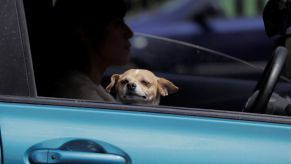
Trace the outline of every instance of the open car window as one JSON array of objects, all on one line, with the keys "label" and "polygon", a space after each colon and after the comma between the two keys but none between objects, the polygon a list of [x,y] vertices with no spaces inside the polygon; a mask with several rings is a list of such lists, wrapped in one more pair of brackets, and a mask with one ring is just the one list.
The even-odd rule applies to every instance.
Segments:
[{"label": "open car window", "polygon": [[[188,43],[148,34],[136,33],[131,40],[131,59],[130,64],[123,67],[112,67],[105,72],[102,82],[103,87],[106,87],[109,83],[111,75],[122,72],[130,68],[138,68],[147,69],[154,72],[158,76],[163,77],[171,81],[179,87],[178,93],[161,98],[160,106],[186,107],[232,111],[242,111],[249,97],[251,96],[262,73],[265,63],[260,63],[260,67],[255,65],[259,63],[249,63],[226,54],[203,47]],[[27,15],[32,50],[32,54],[34,61],[33,65],[36,66],[39,56],[44,49],[49,47],[49,43],[45,42],[46,46],[39,39],[43,40],[48,33],[42,35],[38,35],[45,27],[46,19],[32,19],[36,12],[48,12],[45,10],[30,10]],[[291,93],[291,86],[287,77],[282,77],[274,92],[284,96],[289,96]],[[42,4],[49,7],[44,8],[49,11],[52,4],[46,2]],[[44,71],[35,67],[34,72],[39,73]],[[49,79],[45,79],[47,86],[51,85]],[[32,6],[29,2],[27,9]],[[35,80],[38,81],[37,75]],[[39,18],[41,15],[37,15]],[[48,66],[46,69],[50,69]]]},{"label": "open car window", "polygon": [[131,54],[133,63],[139,66],[159,72],[164,72],[184,75],[195,76],[228,78],[245,79],[257,79],[262,71],[262,67],[255,66],[255,65],[231,56],[226,54],[193,44],[189,43],[157,36],[144,34],[140,33],[136,33],[135,37],[132,40],[132,44],[133,46]]},{"label": "open car window", "polygon": [[[255,65],[222,53],[195,45],[165,38],[146,34],[136,33],[134,38],[132,39],[131,64],[122,69],[118,68],[112,68],[108,70],[106,75],[110,76],[111,74],[120,73],[129,68],[145,68],[153,71],[158,75],[166,78],[178,85],[179,91],[172,95],[166,97],[162,97],[161,101],[161,105],[186,107],[203,108],[225,110],[241,111],[250,96],[253,92],[257,83],[261,76],[263,70],[263,66],[255,66]],[[291,89],[290,80],[283,75],[275,91],[289,97]],[[109,82],[105,80],[104,85]]]}]

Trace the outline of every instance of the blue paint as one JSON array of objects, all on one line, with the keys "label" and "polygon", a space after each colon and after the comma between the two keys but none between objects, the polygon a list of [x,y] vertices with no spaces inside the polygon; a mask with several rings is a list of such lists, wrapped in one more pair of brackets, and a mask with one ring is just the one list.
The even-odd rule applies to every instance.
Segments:
[{"label": "blue paint", "polygon": [[34,145],[51,140],[61,140],[70,137],[96,140],[108,143],[117,147],[128,154],[134,164],[152,163],[167,164],[181,163],[185,164],[190,163],[291,163],[291,126],[279,124],[221,119],[209,118],[140,112],[121,111],[115,110],[84,108],[41,105],[33,105],[0,103],[0,117],[1,129],[4,153],[4,163],[14,164],[23,163],[25,159],[25,152]]}]

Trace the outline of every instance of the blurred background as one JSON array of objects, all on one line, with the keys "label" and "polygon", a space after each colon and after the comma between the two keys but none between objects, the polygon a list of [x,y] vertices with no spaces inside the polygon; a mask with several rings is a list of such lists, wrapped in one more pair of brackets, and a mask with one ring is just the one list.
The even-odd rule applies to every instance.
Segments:
[{"label": "blurred background", "polygon": [[191,43],[224,53],[237,58],[245,60],[257,65],[264,65],[265,61],[269,59],[274,48],[273,42],[271,38],[268,38],[265,32],[264,25],[262,18],[262,11],[267,0],[126,0],[129,7],[129,11],[126,18],[127,24],[132,28],[134,32],[141,33],[145,33],[165,37]]},{"label": "blurred background", "polygon": [[[229,18],[237,16],[251,16],[249,17],[255,16],[261,13],[265,4],[268,0],[203,0],[207,3],[215,3],[220,6],[220,8],[226,15]],[[129,10],[129,14],[135,14],[141,12],[148,11],[174,0],[127,0],[126,1],[127,5],[128,3]],[[180,0],[175,0],[178,4]],[[197,3],[197,1],[193,0],[193,1]]]}]

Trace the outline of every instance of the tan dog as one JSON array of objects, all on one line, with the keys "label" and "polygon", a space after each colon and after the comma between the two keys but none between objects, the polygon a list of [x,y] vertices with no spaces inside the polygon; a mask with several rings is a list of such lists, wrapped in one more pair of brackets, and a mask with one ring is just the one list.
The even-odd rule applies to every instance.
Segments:
[{"label": "tan dog", "polygon": [[178,91],[178,87],[171,82],[163,78],[155,76],[152,72],[142,69],[131,69],[121,74],[115,74],[111,76],[111,80],[110,84],[106,88],[107,92],[110,92],[113,87],[115,87],[116,95],[117,99],[126,104],[141,104],[158,105],[160,101],[160,96],[166,96],[169,94],[174,93]]}]

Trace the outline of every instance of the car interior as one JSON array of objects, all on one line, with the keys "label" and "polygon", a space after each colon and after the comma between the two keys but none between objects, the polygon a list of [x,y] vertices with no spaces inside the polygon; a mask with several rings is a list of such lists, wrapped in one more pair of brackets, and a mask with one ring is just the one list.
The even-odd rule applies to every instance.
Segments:
[{"label": "car interior", "polygon": [[[263,69],[258,69],[255,77],[251,79],[242,78],[244,75],[235,75],[241,78],[237,78],[217,75],[213,76],[195,75],[191,74],[175,72],[173,70],[161,69],[158,67],[150,67],[146,61],[146,60],[135,58],[135,54],[141,54],[147,52],[151,53],[151,50],[156,49],[153,44],[146,49],[140,50],[133,50],[132,58],[135,66],[152,70],[158,75],[167,78],[176,84],[180,89],[178,93],[161,99],[161,105],[164,106],[187,107],[194,108],[202,108],[233,111],[242,111],[245,104],[254,91],[257,81],[261,75]],[[50,89],[49,86],[50,79],[46,75],[50,73],[50,69],[54,64],[46,61],[58,60],[53,58],[42,58],[43,54],[49,56],[50,43],[54,41],[49,39],[50,32],[50,28],[49,24],[50,20],[49,14],[53,6],[52,0],[24,0],[24,4],[28,29],[33,65],[35,79],[37,91],[37,95],[46,97],[45,92]],[[291,87],[287,83],[282,81],[282,83],[278,84],[276,88],[276,92],[285,95],[289,95],[291,92]],[[126,68],[113,68],[107,71],[102,82],[105,87],[108,84],[110,77],[113,73],[121,73]],[[208,54],[212,52],[196,46],[197,51],[196,55],[204,51]],[[188,64],[191,66],[193,63]]]}]

